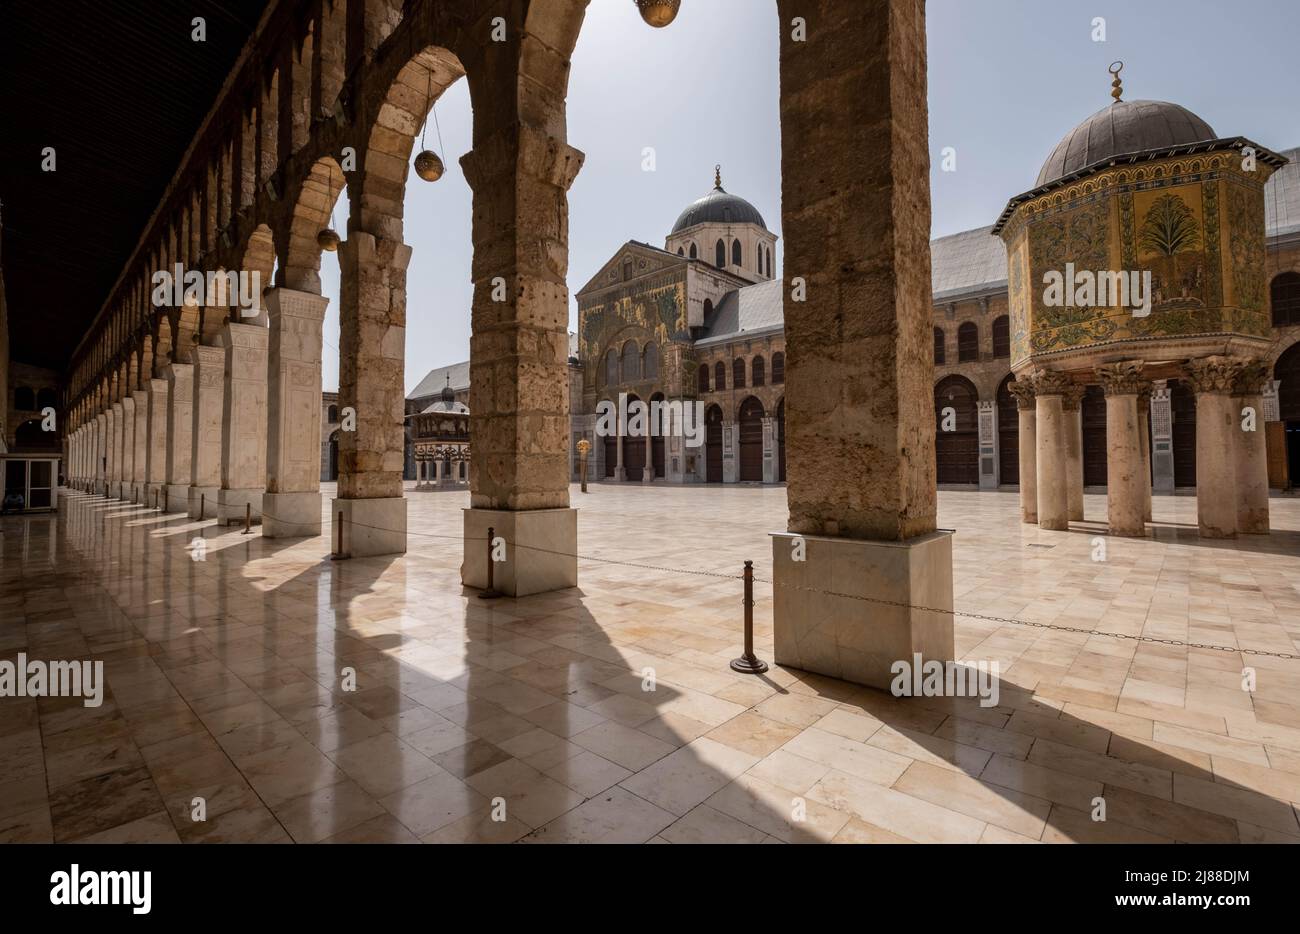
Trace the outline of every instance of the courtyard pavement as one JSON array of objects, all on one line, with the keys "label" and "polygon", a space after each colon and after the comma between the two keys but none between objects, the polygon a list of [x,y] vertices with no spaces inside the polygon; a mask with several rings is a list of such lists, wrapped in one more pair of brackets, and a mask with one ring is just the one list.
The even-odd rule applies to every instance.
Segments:
[{"label": "courtyard pavement", "polygon": [[[58,515],[0,518],[0,660],[102,660],[108,689],[98,708],[74,698],[0,697],[0,841],[216,841],[1039,842],[1096,841],[1300,842],[1300,660],[1259,653],[1300,654],[1300,498],[1272,499],[1273,534],[1215,543],[1198,539],[1194,497],[1157,497],[1147,540],[1104,539],[1105,560],[1094,560],[1105,519],[1105,496],[1086,496],[1086,521],[1063,533],[1020,524],[1015,492],[940,491],[940,526],[954,529],[954,567],[958,656],[1000,664],[999,705],[982,708],[976,698],[905,698],[773,665],[763,677],[728,670],[741,645],[741,563],[750,558],[760,581],[771,580],[770,532],[785,528],[784,487],[601,485],[571,496],[579,511],[579,589],[516,600],[482,601],[458,584],[465,491],[409,492],[409,551],[405,556],[330,562],[327,536],[284,542],[69,491]],[[771,662],[771,588],[758,584],[756,653]],[[1243,690],[1244,668],[1254,669],[1254,691]]]}]

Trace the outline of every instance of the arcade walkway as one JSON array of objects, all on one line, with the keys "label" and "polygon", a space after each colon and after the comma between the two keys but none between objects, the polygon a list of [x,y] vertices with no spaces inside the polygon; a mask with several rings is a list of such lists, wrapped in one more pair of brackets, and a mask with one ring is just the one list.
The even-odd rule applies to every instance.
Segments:
[{"label": "arcade walkway", "polygon": [[[580,509],[581,589],[490,603],[460,591],[463,492],[410,494],[409,554],[331,563],[326,538],[284,542],[69,492],[57,517],[0,518],[0,658],[103,659],[108,686],[103,706],[86,709],[79,699],[0,698],[0,841],[747,841],[1300,841],[1300,660],[1190,647],[1186,641],[1296,655],[1300,634],[1300,499],[1272,500],[1273,534],[1214,543],[1197,537],[1195,498],[1156,498],[1154,540],[1108,539],[1106,561],[1091,560],[1106,514],[1104,496],[1088,496],[1085,523],[1066,533],[1021,524],[1016,494],[940,492],[940,526],[954,527],[955,602],[960,611],[1068,627],[1056,630],[959,616],[958,656],[1001,663],[999,706],[982,709],[976,699],[895,699],[880,692],[776,667],[764,677],[734,675],[726,664],[740,650],[740,581],[691,571],[736,576],[747,557],[770,580],[768,531],[784,524],[782,488],[597,486],[572,498]],[[758,655],[771,660],[770,585],[758,585]],[[1143,643],[1085,632],[1094,629],[1174,641]],[[1255,694],[1241,691],[1243,665],[1258,672]],[[356,691],[340,689],[346,668],[355,672]],[[1090,818],[1103,797],[1106,821]],[[207,820],[191,819],[201,797]]]}]

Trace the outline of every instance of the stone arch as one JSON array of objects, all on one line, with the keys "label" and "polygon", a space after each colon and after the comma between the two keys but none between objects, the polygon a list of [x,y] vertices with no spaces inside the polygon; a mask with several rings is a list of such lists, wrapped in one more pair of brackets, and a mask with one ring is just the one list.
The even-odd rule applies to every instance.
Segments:
[{"label": "stone arch", "polygon": [[705,481],[721,483],[724,479],[722,433],[723,435],[723,413],[721,407],[715,403],[707,407],[705,414],[705,433],[706,437],[705,466]]},{"label": "stone arch", "polygon": [[[1008,388],[1015,381],[1015,374],[1008,373],[999,384],[996,391],[996,405],[998,417],[998,446],[1000,483],[1005,484],[1019,484],[1019,411],[1017,401]],[[1027,413],[1026,417],[1032,417],[1033,413]]]},{"label": "stone arch", "polygon": [[[253,230],[244,246],[242,254],[236,268],[241,272],[251,275],[255,273],[260,284],[260,293],[253,296],[254,300],[253,307],[262,308],[262,293],[271,288],[276,264],[276,253],[274,239],[271,229],[265,224],[260,224]],[[239,304],[238,296],[232,296],[229,304],[233,307]]]},{"label": "stone arch", "polygon": [[465,69],[454,52],[439,46],[428,46],[411,57],[398,72],[377,109],[367,139],[357,200],[350,205],[349,236],[354,226],[375,236],[402,242],[405,187],[409,173],[412,153],[417,136],[434,104],[445,91],[465,74]]},{"label": "stone arch", "polygon": [[322,249],[317,241],[317,235],[323,228],[332,227],[331,213],[346,185],[346,179],[339,165],[332,157],[326,156],[316,161],[290,194],[294,207],[288,222],[288,229],[281,234],[276,253],[281,259],[275,286],[319,294],[321,287],[319,274]]},{"label": "stone arch", "polygon": [[641,377],[640,366],[640,353],[636,340],[628,340],[623,344],[621,354],[621,382],[626,383],[638,381]]}]

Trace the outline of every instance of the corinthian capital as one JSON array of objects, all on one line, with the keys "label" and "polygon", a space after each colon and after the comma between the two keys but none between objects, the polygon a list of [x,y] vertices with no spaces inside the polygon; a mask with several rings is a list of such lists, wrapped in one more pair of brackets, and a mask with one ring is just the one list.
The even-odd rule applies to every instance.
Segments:
[{"label": "corinthian capital", "polygon": [[1268,386],[1271,376],[1267,363],[1257,358],[1249,358],[1243,362],[1234,387],[1234,395],[1243,396],[1249,396],[1262,395]]},{"label": "corinthian capital", "polygon": [[1188,377],[1193,389],[1197,394],[1206,393],[1229,393],[1233,391],[1246,363],[1244,358],[1221,356],[1217,355],[1189,360],[1185,366]]},{"label": "corinthian capital", "polygon": [[1026,372],[1019,375],[1012,381],[1007,384],[1007,388],[1016,401],[1018,409],[1023,411],[1032,410],[1035,406],[1035,387],[1032,375]]},{"label": "corinthian capital", "polygon": [[1142,377],[1145,362],[1138,360],[1129,360],[1100,365],[1094,369],[1106,395],[1137,395],[1149,389],[1150,383]]},{"label": "corinthian capital", "polygon": [[1062,395],[1069,391],[1074,384],[1072,379],[1067,374],[1051,370],[1040,370],[1035,378],[1035,387],[1038,395]]}]

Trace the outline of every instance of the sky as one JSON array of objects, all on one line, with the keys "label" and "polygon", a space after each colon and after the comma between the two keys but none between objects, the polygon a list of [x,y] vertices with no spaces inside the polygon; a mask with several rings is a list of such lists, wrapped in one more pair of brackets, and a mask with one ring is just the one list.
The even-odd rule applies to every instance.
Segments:
[{"label": "sky", "polygon": [[[929,0],[927,7],[932,236],[940,236],[992,224],[1010,197],[1031,188],[1041,165],[1063,134],[1111,101],[1108,64],[1123,60],[1124,99],[1167,100],[1183,105],[1207,121],[1220,136],[1242,135],[1275,150],[1300,145],[1300,70],[1296,69],[1295,37],[1300,34],[1300,0],[1257,0],[1236,4],[1198,0]],[[586,155],[569,195],[570,330],[577,330],[575,294],[629,238],[660,246],[680,211],[712,188],[714,165],[721,164],[723,188],[754,203],[771,231],[780,235],[779,23],[774,0],[683,0],[678,19],[658,31],[642,24],[632,0],[592,0],[572,60],[568,102],[568,142]],[[457,162],[472,144],[472,114],[463,78],[438,101],[423,144],[442,155],[448,171],[436,184],[410,174],[405,204],[405,240],[413,249],[407,282],[406,389],[411,390],[429,369],[468,359],[471,294],[471,193]],[[337,389],[338,269],[336,255],[322,259],[323,292],[330,300],[325,323],[324,389]],[[945,146],[956,150],[955,172],[940,171]],[[346,200],[335,208],[335,227],[345,231]],[[1098,17],[1104,18],[1104,41],[1095,41]],[[653,171],[646,171],[648,147],[653,150]]]}]

